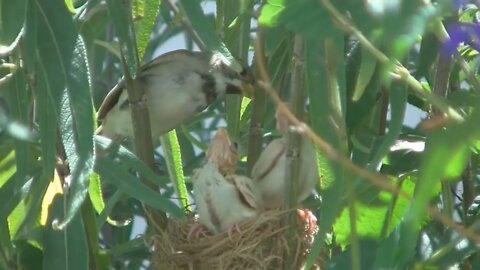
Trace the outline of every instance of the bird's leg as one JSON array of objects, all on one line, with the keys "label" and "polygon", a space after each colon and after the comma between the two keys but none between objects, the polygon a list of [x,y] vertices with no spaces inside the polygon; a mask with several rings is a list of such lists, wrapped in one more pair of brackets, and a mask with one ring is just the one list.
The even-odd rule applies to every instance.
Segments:
[{"label": "bird's leg", "polygon": [[234,223],[227,231],[227,233],[229,240],[233,241],[233,240],[232,236],[235,230],[237,233],[241,233],[241,230],[238,224],[239,223]]},{"label": "bird's leg", "polygon": [[207,237],[207,232],[206,228],[202,225],[198,223],[194,223],[196,224],[193,224],[189,231],[187,235],[187,239],[188,241],[192,240],[192,237],[197,238],[198,238],[201,236],[205,237],[206,235]]}]

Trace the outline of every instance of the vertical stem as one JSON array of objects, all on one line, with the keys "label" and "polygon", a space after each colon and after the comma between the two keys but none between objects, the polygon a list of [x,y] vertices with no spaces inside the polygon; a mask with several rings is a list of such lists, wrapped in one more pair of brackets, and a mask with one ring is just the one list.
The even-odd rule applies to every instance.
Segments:
[{"label": "vertical stem", "polygon": [[[148,109],[146,105],[145,86],[141,80],[131,78],[129,71],[124,58],[122,56],[122,64],[124,72],[126,85],[130,102],[131,114],[134,136],[135,152],[139,159],[143,161],[148,166],[155,171],[153,151],[153,146],[151,134],[150,120]],[[149,228],[155,228],[155,225],[159,225],[163,228],[165,228],[167,220],[165,213],[154,209],[144,205],[144,208]],[[141,181],[152,189],[157,191],[158,187],[154,184],[142,178]]]},{"label": "vertical stem", "polygon": [[[339,54],[334,39],[327,39],[325,42],[326,68],[328,81],[328,88],[331,105],[331,112],[333,121],[336,128],[336,132],[339,138],[339,147],[343,155],[348,156],[349,152],[347,138],[348,138],[344,116],[346,108],[342,100],[341,91],[338,78],[339,74],[339,57],[343,57],[343,51]],[[355,181],[350,171],[342,170],[341,177],[342,175],[346,188],[348,213],[349,211],[350,232],[352,270],[361,270],[359,243],[357,231],[357,226],[355,202]]]},{"label": "vertical stem", "polygon": [[[228,5],[228,9],[224,9],[223,18],[223,27],[224,31],[228,31],[225,35],[225,41],[232,54],[243,59],[248,59],[248,55],[250,43],[251,20],[243,20],[238,28],[238,32],[236,35],[232,35],[236,29],[233,27],[228,29],[226,24],[230,24],[236,18],[238,18],[244,14],[251,14],[253,9],[253,0],[242,0],[240,1],[232,1]],[[227,95],[225,99],[226,103],[227,117],[226,115],[228,125],[227,129],[234,138],[238,138],[240,129],[240,114],[243,97],[239,96]]]},{"label": "vertical stem", "polygon": [[[285,209],[293,209],[297,206],[298,181],[300,162],[300,154],[301,135],[293,130],[289,130],[287,137],[287,150],[286,155],[287,159],[286,174],[285,197],[286,195]],[[294,41],[291,86],[290,85],[291,96],[290,104],[291,110],[297,118],[302,119],[304,113],[305,91],[305,79],[303,55],[304,55],[304,40],[297,34]],[[296,247],[296,235],[297,231],[296,220],[296,211],[292,211],[286,215],[285,225],[287,223],[289,230],[287,236],[289,240],[290,246]],[[295,269],[297,263],[297,256],[296,252],[291,252],[285,260],[284,269]]]},{"label": "vertical stem", "polygon": [[[452,61],[451,57],[440,54],[438,56],[434,80],[433,89],[433,93],[437,96],[441,97],[445,97],[447,94],[449,83],[449,74]],[[448,181],[441,181],[441,189],[443,204],[442,212],[447,216],[452,217],[454,210],[454,202],[452,192],[452,184]],[[435,116],[442,115],[442,112],[436,109],[437,108],[432,108],[430,115]]]},{"label": "vertical stem", "polygon": [[[248,139],[247,164],[247,175],[250,175],[254,165],[258,159],[260,155],[262,147],[262,136],[263,120],[265,116],[266,95],[265,91],[254,91],[254,97],[252,101],[252,109]],[[257,50],[255,53],[254,60],[258,57],[264,57],[264,34],[263,30],[259,27],[257,34],[257,44],[262,44],[259,46],[257,46]],[[262,62],[266,62],[265,59],[261,59]]]},{"label": "vertical stem", "polygon": [[471,157],[463,174],[462,175],[462,180],[463,192],[462,196],[463,200],[463,204],[464,212],[466,213],[469,207],[473,202],[473,200],[475,196],[475,190],[474,183],[476,175],[475,171],[477,166],[473,166],[472,157]]}]

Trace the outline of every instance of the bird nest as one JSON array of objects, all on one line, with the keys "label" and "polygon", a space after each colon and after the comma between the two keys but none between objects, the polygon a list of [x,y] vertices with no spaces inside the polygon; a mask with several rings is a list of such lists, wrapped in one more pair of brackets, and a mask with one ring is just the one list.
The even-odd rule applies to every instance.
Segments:
[{"label": "bird nest", "polygon": [[281,268],[284,258],[293,254],[299,269],[303,263],[309,250],[317,228],[309,228],[308,223],[301,221],[298,226],[294,241],[289,241],[288,235],[291,234],[282,221],[288,212],[275,210],[265,212],[255,219],[239,223],[239,229],[215,235],[206,233],[199,236],[188,236],[193,226],[198,226],[198,222],[194,216],[190,215],[181,220],[170,220],[168,228],[153,236],[154,254],[152,260],[155,269],[277,269]]}]

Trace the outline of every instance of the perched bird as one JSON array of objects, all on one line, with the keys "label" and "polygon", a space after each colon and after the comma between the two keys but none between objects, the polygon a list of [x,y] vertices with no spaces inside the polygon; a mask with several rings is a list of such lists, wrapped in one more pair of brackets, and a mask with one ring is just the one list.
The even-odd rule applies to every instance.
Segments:
[{"label": "perched bird", "polygon": [[251,179],[245,176],[237,175],[233,174],[237,163],[237,150],[236,145],[231,142],[225,130],[219,128],[210,145],[207,151],[206,158],[207,162],[202,168],[197,170],[192,178],[194,195],[200,224],[204,225],[210,231],[214,233],[229,231],[239,223],[247,219],[257,216],[263,209],[263,204],[260,195]]},{"label": "perched bird", "polygon": [[[284,136],[270,142],[260,155],[252,170],[251,176],[261,192],[265,208],[269,209],[282,207],[285,202],[285,193],[287,180],[286,175],[287,158],[286,153],[287,144],[285,135],[287,134],[289,124],[288,120],[282,110],[277,110],[277,128]],[[301,202],[307,198],[312,191],[319,178],[316,160],[316,153],[314,144],[307,137],[303,136],[301,138],[299,153],[299,172],[297,186],[298,191],[297,196],[298,202]]]},{"label": "perched bird", "polygon": [[[177,50],[162,55],[153,60],[142,67],[137,78],[144,87],[146,95],[145,100],[149,112],[152,135],[153,139],[177,127],[197,113],[202,111],[218,98],[222,97],[226,94],[242,94],[249,97],[252,93],[253,78],[246,68],[236,63],[229,65],[228,61],[220,55],[209,52],[195,52],[184,50]],[[98,111],[97,117],[102,123],[96,133],[110,138],[121,140],[127,137],[133,138],[133,130],[130,111],[130,104],[125,81],[121,80],[106,96]]]}]

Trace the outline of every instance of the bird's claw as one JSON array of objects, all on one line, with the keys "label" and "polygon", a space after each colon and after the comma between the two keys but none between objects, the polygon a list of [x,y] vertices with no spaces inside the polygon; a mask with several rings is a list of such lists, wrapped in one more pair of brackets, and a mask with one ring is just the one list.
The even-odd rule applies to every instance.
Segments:
[{"label": "bird's claw", "polygon": [[187,240],[190,241],[194,238],[206,237],[207,236],[207,232],[206,228],[202,225],[198,223],[194,223],[190,229],[187,235]]},{"label": "bird's claw", "polygon": [[234,231],[238,232],[236,233],[241,233],[241,230],[238,224],[236,222],[234,225],[227,230],[227,234],[230,241],[234,241],[233,240],[232,236]]}]

